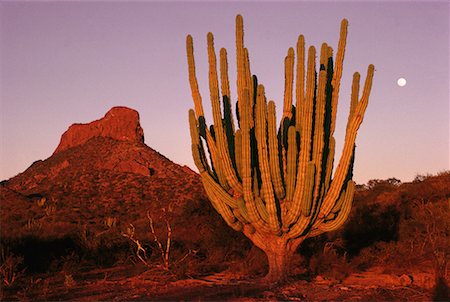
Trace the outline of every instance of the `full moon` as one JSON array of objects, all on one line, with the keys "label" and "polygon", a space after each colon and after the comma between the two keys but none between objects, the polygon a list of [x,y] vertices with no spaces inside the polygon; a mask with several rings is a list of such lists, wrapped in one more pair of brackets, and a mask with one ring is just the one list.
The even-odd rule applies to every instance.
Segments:
[{"label": "full moon", "polygon": [[397,82],[398,86],[402,87],[406,85],[406,79],[404,78],[399,78]]}]

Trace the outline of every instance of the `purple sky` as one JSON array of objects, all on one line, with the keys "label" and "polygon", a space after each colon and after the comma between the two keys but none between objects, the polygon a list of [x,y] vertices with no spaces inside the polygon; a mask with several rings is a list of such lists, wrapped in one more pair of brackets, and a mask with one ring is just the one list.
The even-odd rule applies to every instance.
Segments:
[{"label": "purple sky", "polygon": [[[234,21],[238,12],[244,16],[245,42],[249,50],[252,70],[266,87],[267,96],[282,107],[284,82],[283,63],[288,47],[294,46],[299,34],[305,34],[306,44],[318,47],[324,41],[337,49],[340,20],[345,17],[350,21],[337,125],[337,150],[341,149],[348,109],[352,73],[358,71],[365,77],[367,65],[373,63],[376,68],[374,83],[365,119],[358,134],[354,179],[361,184],[370,179],[395,177],[409,182],[418,174],[435,173],[449,169],[449,5],[447,1],[437,2],[238,2],[139,2],[135,3],[117,2],[1,2],[0,6],[0,92],[1,102],[0,139],[0,180],[9,178],[23,171],[35,160],[48,158],[57,146],[61,135],[74,122],[88,122],[100,118],[113,106],[122,105],[139,110],[146,144],[178,163],[195,167],[191,158],[187,110],[193,106],[188,81],[184,39],[188,33],[193,34],[198,76],[205,107],[209,112],[207,78],[206,35],[209,30],[215,34],[216,50],[224,46],[228,49],[232,86],[232,98],[235,99]],[[406,87],[396,86],[399,77],[407,78]]]}]

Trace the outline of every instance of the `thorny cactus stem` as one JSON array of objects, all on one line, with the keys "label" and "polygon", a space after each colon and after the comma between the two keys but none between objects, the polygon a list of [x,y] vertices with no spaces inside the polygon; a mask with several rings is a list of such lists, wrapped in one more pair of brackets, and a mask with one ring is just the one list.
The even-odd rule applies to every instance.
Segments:
[{"label": "thorny cactus stem", "polygon": [[[282,281],[286,276],[290,259],[298,246],[304,239],[337,229],[344,223],[350,212],[355,186],[352,176],[357,131],[361,125],[368,102],[375,66],[369,65],[362,95],[359,96],[360,74],[355,72],[353,79],[350,108],[343,151],[332,178],[335,149],[334,134],[348,23],[346,19],[342,19],[338,49],[334,60],[332,48],[325,43],[321,45],[319,66],[316,66],[316,50],[313,45],[308,48],[305,70],[305,41],[303,35],[299,35],[296,47],[297,60],[293,48],[289,48],[285,61],[285,85],[283,115],[277,130],[275,103],[266,99],[264,87],[251,72],[248,51],[244,44],[243,18],[239,14],[236,18],[236,50],[237,78],[236,125],[232,114],[228,72],[227,51],[220,49],[220,91],[213,34],[208,32],[207,38],[209,69],[209,85],[213,116],[213,126],[207,127],[195,72],[193,41],[191,36],[187,35],[187,52],[190,85],[194,102],[194,110],[189,110],[189,118],[193,158],[202,178],[206,192],[213,206],[233,229],[243,232],[252,242],[267,254],[270,269],[265,280],[272,282]],[[293,105],[293,88],[295,78],[295,105]]]}]

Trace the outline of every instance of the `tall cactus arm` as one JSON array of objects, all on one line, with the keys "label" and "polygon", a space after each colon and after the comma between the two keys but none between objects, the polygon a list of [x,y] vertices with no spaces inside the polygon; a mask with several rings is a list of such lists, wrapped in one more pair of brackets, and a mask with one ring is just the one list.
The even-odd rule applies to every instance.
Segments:
[{"label": "tall cactus arm", "polygon": [[226,190],[230,189],[230,186],[229,186],[222,166],[223,164],[220,157],[219,152],[217,148],[216,143],[209,130],[206,133],[206,140],[208,149],[211,156],[211,165],[214,171],[221,186],[223,186]]},{"label": "tall cactus arm", "polygon": [[219,198],[228,206],[232,208],[238,208],[238,204],[236,200],[227,192],[221,187],[221,185],[216,182],[212,176],[207,173],[203,173],[202,175],[201,173],[203,180],[204,178],[204,185],[206,186]]},{"label": "tall cactus arm", "polygon": [[223,120],[225,131],[226,136],[228,143],[228,148],[231,160],[234,168],[238,174],[236,165],[235,142],[235,128],[233,115],[231,103],[231,94],[229,85],[228,70],[228,66],[227,53],[225,48],[221,48],[220,53],[220,68],[221,86],[223,105],[223,114],[224,118]]},{"label": "tall cactus arm", "polygon": [[360,79],[360,74],[357,72],[355,72],[353,76],[352,86],[351,99],[350,110],[348,119],[348,123],[349,125],[349,121],[353,118],[358,102],[359,97]]},{"label": "tall cactus arm", "polygon": [[196,118],[194,110],[190,109],[188,112],[188,117],[190,128],[190,132],[191,140],[192,144],[196,144],[198,145],[200,140],[200,136],[199,134],[197,118]]},{"label": "tall cactus arm", "polygon": [[[239,213],[240,217],[235,216],[240,220],[240,221],[247,224],[247,223],[251,223],[252,221],[249,215],[246,207],[245,202],[242,197],[239,197],[236,202],[237,202],[237,209]],[[242,217],[243,219],[240,218]]]},{"label": "tall cactus arm", "polygon": [[308,163],[306,171],[305,184],[305,193],[301,202],[301,209],[302,215],[307,217],[310,216],[312,210],[314,194],[315,182],[317,173],[316,171],[316,167],[315,163],[312,161]]},{"label": "tall cactus arm", "polygon": [[289,238],[296,238],[302,235],[310,224],[313,218],[311,214],[312,208],[314,184],[315,180],[315,165],[312,161],[308,163],[306,171],[305,193],[303,194],[301,204],[301,211],[302,213],[297,221],[290,229],[288,233]]},{"label": "tall cactus arm", "polygon": [[329,142],[328,145],[328,155],[325,170],[326,168],[324,183],[324,192],[328,192],[329,186],[330,186],[332,173],[334,161],[335,149],[335,141],[334,137],[331,137]]},{"label": "tall cactus arm", "polygon": [[235,154],[236,168],[237,174],[241,179],[242,177],[242,140],[241,131],[242,130],[238,129],[235,134]]},{"label": "tall cactus arm", "polygon": [[301,211],[301,204],[302,196],[304,193],[304,187],[306,171],[306,167],[311,158],[311,143],[313,120],[313,102],[315,87],[315,49],[312,45],[308,51],[308,67],[307,72],[306,95],[306,101],[303,107],[302,122],[302,128],[300,148],[299,159],[299,166],[297,174],[297,182],[293,200],[291,207],[288,211],[286,218],[283,224],[286,228],[297,220]]},{"label": "tall cactus arm", "polygon": [[[245,87],[247,87],[249,92],[250,104],[251,111],[249,112],[253,112],[256,99],[256,87],[254,87],[254,82],[251,73],[250,67],[250,63],[248,49],[244,47],[244,68],[245,74],[244,72],[245,82]],[[254,126],[254,120],[252,117],[250,120],[250,127],[253,128]]]},{"label": "tall cactus arm", "polygon": [[244,42],[244,38],[243,19],[241,15],[237,15],[236,20],[236,54],[237,76],[237,80],[236,85],[238,94],[237,109],[241,116],[242,112],[241,104],[244,97],[243,92],[244,94],[244,89],[250,89],[246,86],[247,82],[245,76],[246,75],[245,68],[245,63]]},{"label": "tall cactus arm", "polygon": [[259,214],[263,221],[267,223],[268,225],[270,218],[270,216],[264,203],[260,196],[255,196],[255,204]]},{"label": "tall cactus arm", "polygon": [[319,63],[319,72],[327,69],[326,62],[327,64],[328,54],[328,47],[327,43],[323,42],[321,46],[320,56]]},{"label": "tall cactus arm", "polygon": [[321,209],[320,216],[319,218],[325,218],[328,214],[339,196],[343,184],[346,176],[353,152],[354,143],[356,139],[357,131],[363,120],[365,110],[366,110],[371,89],[374,72],[374,65],[369,65],[363,92],[362,96],[356,107],[354,115],[347,128],[344,146],[342,154],[329,190],[324,199]]},{"label": "tall cactus arm", "polygon": [[303,117],[302,112],[303,114],[303,108],[305,89],[305,73],[304,69],[305,51],[305,46],[304,35],[299,35],[297,43],[297,47],[296,81],[296,127],[299,132],[302,132],[301,125],[301,121]]},{"label": "tall cactus arm", "polygon": [[258,151],[259,165],[261,173],[262,185],[262,195],[264,199],[269,216],[269,225],[275,233],[279,231],[279,224],[275,199],[270,173],[268,152],[267,143],[267,135],[266,122],[267,124],[266,115],[267,117],[266,108],[266,102],[264,90],[264,86],[259,85],[257,89],[257,99],[255,117],[255,127]]},{"label": "tall cactus arm", "polygon": [[221,84],[221,88],[222,96],[226,96],[230,99],[231,99],[231,95],[229,83],[228,72],[228,67],[227,52],[225,48],[221,48],[220,51],[220,64]]},{"label": "tall cactus arm", "polygon": [[228,145],[223,126],[221,113],[219,96],[218,79],[216,63],[216,58],[214,48],[214,42],[212,33],[208,33],[207,37],[208,45],[209,71],[210,94],[213,113],[214,127],[216,134],[217,147],[219,152],[222,163],[222,168],[224,169],[224,173],[230,186],[237,192],[242,192],[242,186],[237,177],[229,154]]},{"label": "tall cactus arm", "polygon": [[198,169],[201,174],[204,171],[210,171],[206,160],[204,154],[203,147],[200,140],[200,136],[198,126],[198,122],[195,116],[194,110],[190,109],[188,113],[190,127],[191,141],[192,142],[191,147],[194,162]]},{"label": "tall cactus arm", "polygon": [[335,128],[338,100],[340,86],[341,76],[342,78],[343,65],[345,50],[347,34],[348,24],[348,19],[343,19],[341,23],[340,34],[335,66],[332,82],[333,89],[332,98],[332,115],[331,124],[330,135],[333,135]]},{"label": "tall cactus arm", "polygon": [[346,190],[342,192],[341,196],[338,201],[332,212],[336,216],[331,220],[327,220],[320,224],[318,228],[323,232],[327,232],[335,230],[339,228],[344,224],[348,217],[351,211],[352,202],[355,189],[355,184],[353,181],[349,181]]},{"label": "tall cactus arm", "polygon": [[206,171],[206,167],[205,163],[202,159],[200,148],[198,144],[191,144],[191,148],[194,162],[196,166],[200,173]]},{"label": "tall cactus arm", "polygon": [[213,206],[216,210],[224,219],[227,224],[235,230],[238,231],[242,231],[243,227],[242,223],[241,222],[237,220],[232,211],[227,205],[223,203],[219,196],[218,196],[212,191],[208,185],[205,185],[205,178],[202,177],[202,180],[204,183],[205,190]]},{"label": "tall cactus arm", "polygon": [[[319,74],[318,87],[318,91],[316,100],[315,113],[315,121],[313,142],[312,159],[315,163],[316,167],[316,185],[315,185],[313,201],[314,203],[318,202],[319,194],[323,184],[321,180],[322,176],[324,139],[325,134],[324,131],[325,104],[326,100],[325,101],[326,76],[326,70],[321,70]],[[322,52],[324,52],[324,48],[322,46]]]},{"label": "tall cactus arm", "polygon": [[242,173],[243,195],[249,217],[256,228],[265,232],[271,232],[271,229],[266,221],[262,216],[265,213],[262,213],[260,205],[257,206],[257,200],[258,196],[254,197],[256,191],[253,187],[254,178],[252,179],[251,147],[250,140],[251,142],[250,131],[250,117],[251,119],[249,92],[245,88],[241,105],[242,109],[241,114],[241,149],[242,153],[241,158]]},{"label": "tall cactus arm", "polygon": [[232,113],[232,108],[229,100],[228,97],[224,96],[223,99],[224,115],[223,122],[223,126],[227,143],[228,150],[231,162],[233,167],[236,172],[236,176],[239,178],[236,165],[235,142],[235,135],[233,118]]},{"label": "tall cactus arm", "polygon": [[345,205],[345,203],[349,201],[349,199],[353,199],[353,197],[355,189],[356,183],[352,180],[348,180],[345,186],[345,189],[332,209],[329,215],[335,215],[341,211]]},{"label": "tall cactus arm", "polygon": [[281,174],[279,153],[278,144],[276,124],[276,111],[275,104],[273,101],[269,101],[267,108],[267,119],[268,133],[269,155],[269,160],[271,176],[276,196],[280,200],[285,197],[285,190]]},{"label": "tall cactus arm", "polygon": [[194,103],[195,112],[198,117],[204,116],[203,106],[202,103],[202,99],[199,91],[195,68],[194,52],[193,45],[193,40],[191,35],[188,35],[186,41],[187,58],[188,62],[189,80],[193,99]]},{"label": "tall cactus arm", "polygon": [[243,194],[249,214],[252,220],[255,221],[261,220],[255,205],[253,188],[252,169],[251,160],[250,129],[250,125],[249,121],[250,117],[250,104],[249,95],[247,89],[244,90],[243,97],[241,104],[241,149],[242,153],[241,157],[242,175]]},{"label": "tall cactus arm", "polygon": [[285,79],[284,100],[284,104],[282,120],[286,117],[287,118],[292,119],[292,105],[293,91],[294,57],[294,48],[289,48],[287,56],[285,58]]},{"label": "tall cactus arm", "polygon": [[287,162],[286,186],[286,199],[290,204],[294,196],[297,167],[298,152],[297,148],[296,139],[296,130],[295,126],[290,126],[288,132],[288,139]]}]

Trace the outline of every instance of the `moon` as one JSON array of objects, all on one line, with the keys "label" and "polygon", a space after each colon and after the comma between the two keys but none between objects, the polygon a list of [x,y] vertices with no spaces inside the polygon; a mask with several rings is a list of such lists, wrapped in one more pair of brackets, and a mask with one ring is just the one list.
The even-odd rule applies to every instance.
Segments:
[{"label": "moon", "polygon": [[397,81],[398,86],[402,87],[406,85],[407,82],[405,78],[399,78]]}]

